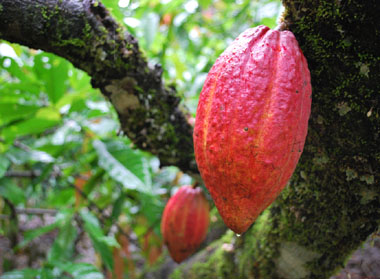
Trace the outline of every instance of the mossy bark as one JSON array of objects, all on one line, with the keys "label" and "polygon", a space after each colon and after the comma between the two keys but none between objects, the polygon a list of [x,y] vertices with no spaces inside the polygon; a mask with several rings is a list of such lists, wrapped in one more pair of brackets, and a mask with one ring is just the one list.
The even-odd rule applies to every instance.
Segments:
[{"label": "mossy bark", "polygon": [[[343,266],[348,256],[372,233],[378,229],[380,217],[380,118],[379,114],[380,90],[380,25],[377,18],[380,13],[380,5],[376,0],[297,1],[283,0],[286,10],[283,20],[285,27],[293,31],[308,61],[312,77],[313,101],[307,141],[299,164],[289,184],[274,204],[262,214],[248,232],[239,237],[229,232],[173,271],[170,278],[253,278],[326,279]],[[131,114],[120,115],[120,119],[128,135],[142,147],[160,156],[164,162],[179,166],[186,170],[195,170],[187,162],[193,162],[192,146],[183,149],[187,154],[180,153],[170,155],[172,145],[160,147],[149,142],[156,130],[140,131],[145,126],[141,119],[159,119],[159,125],[170,124],[163,140],[178,136],[176,140],[170,141],[178,152],[181,141],[191,145],[191,129],[187,126],[182,126],[184,119],[175,124],[170,116],[178,109],[171,89],[147,90],[146,80],[158,83],[154,78],[159,71],[148,69],[138,50],[135,40],[118,32],[114,33],[121,37],[115,38],[117,53],[125,48],[127,57],[105,64],[111,72],[98,71],[101,63],[95,62],[102,58],[94,47],[82,52],[79,48],[94,42],[93,38],[102,42],[107,60],[115,49],[109,47],[114,41],[108,39],[110,31],[117,31],[104,8],[95,6],[95,1],[36,1],[2,0],[0,14],[2,38],[51,51],[69,59],[77,66],[92,74],[94,84],[102,89],[119,111],[132,110]],[[89,30],[75,37],[90,40],[84,44],[70,37],[62,36],[46,47],[24,40],[23,36],[13,37],[26,24],[36,23],[32,18],[17,25],[9,25],[9,6],[16,2],[45,3],[77,3],[88,3],[95,22],[99,21],[99,26],[62,17],[74,25],[80,24],[82,30]],[[59,34],[64,29],[64,20],[60,24],[35,26],[36,37],[46,28]],[[144,107],[141,111],[135,108],[146,101],[155,108],[164,108],[165,114],[150,116],[155,113],[152,107]],[[76,47],[83,64],[75,63],[77,54],[66,49]],[[131,87],[139,92],[131,97],[128,93]],[[45,15],[47,19],[55,10],[52,6]],[[167,278],[168,272],[163,272],[158,278]],[[149,92],[154,92],[154,99],[149,99]],[[15,34],[5,32],[12,27]],[[87,54],[93,57],[86,61]],[[146,68],[146,74],[139,71]],[[125,100],[125,106],[118,103]],[[128,55],[129,51],[133,51],[134,55]],[[89,9],[82,9],[86,14]]]}]

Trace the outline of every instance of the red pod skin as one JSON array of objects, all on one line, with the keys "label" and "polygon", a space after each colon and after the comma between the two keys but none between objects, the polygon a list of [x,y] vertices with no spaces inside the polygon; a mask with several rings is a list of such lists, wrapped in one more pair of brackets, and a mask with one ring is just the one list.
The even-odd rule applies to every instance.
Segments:
[{"label": "red pod skin", "polygon": [[178,191],[170,198],[164,210],[161,222],[161,230],[165,243],[167,246],[171,256],[175,262],[179,263],[195,252],[206,236],[209,224],[209,205],[203,193],[202,189],[198,187],[196,189],[189,185],[180,187]]},{"label": "red pod skin", "polygon": [[311,106],[311,92],[310,75],[306,61],[293,34],[289,31],[270,30],[267,26],[258,26],[242,33],[224,52],[216,61],[208,75],[201,93],[197,110],[194,132],[194,143],[196,160],[202,177],[226,225],[235,232],[240,234],[246,231],[262,211],[273,202],[288,182],[300,157],[304,146]]}]

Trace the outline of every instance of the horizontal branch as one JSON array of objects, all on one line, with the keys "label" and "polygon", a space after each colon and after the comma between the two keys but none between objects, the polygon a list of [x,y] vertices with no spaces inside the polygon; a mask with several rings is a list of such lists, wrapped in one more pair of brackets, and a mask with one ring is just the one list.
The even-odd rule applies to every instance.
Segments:
[{"label": "horizontal branch", "polygon": [[41,175],[41,172],[39,171],[25,171],[9,170],[11,171],[7,171],[4,175],[6,177],[23,178],[33,178],[37,177]]},{"label": "horizontal branch", "polygon": [[187,116],[179,105],[180,101],[173,87],[165,87],[162,80],[162,68],[157,65],[151,68],[139,50],[138,42],[132,35],[123,32],[123,28],[113,19],[103,5],[96,0],[2,0],[0,4],[0,38],[13,43],[18,43],[33,48],[51,52],[67,59],[76,67],[85,71],[91,76],[93,87],[98,88],[108,98],[115,108],[118,114],[123,132],[141,149],[146,150],[159,157],[161,165],[176,165],[186,172],[197,173],[197,167],[194,159],[192,137],[192,127],[187,121]]},{"label": "horizontal branch", "polygon": [[[57,210],[51,209],[33,208],[14,208],[14,212],[19,215],[55,215],[59,212]],[[0,219],[9,219],[13,218],[12,215],[2,214],[0,214]]]}]

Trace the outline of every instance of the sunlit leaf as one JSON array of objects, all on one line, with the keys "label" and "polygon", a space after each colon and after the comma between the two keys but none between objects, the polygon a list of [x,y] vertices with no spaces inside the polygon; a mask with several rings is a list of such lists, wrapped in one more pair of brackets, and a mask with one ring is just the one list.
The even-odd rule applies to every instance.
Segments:
[{"label": "sunlit leaf", "polygon": [[4,125],[12,121],[17,120],[28,118],[32,117],[40,108],[39,106],[35,105],[25,105],[16,103],[6,102],[2,102],[0,98],[0,125]]},{"label": "sunlit leaf", "polygon": [[24,234],[24,238],[22,242],[18,244],[17,248],[22,248],[26,246],[29,242],[36,238],[61,226],[66,223],[69,218],[69,221],[72,217],[72,213],[71,211],[67,211],[61,210],[56,216],[54,222],[48,225],[27,231]]},{"label": "sunlit leaf", "polygon": [[[95,216],[89,212],[81,211],[80,214],[84,222],[84,229],[89,235],[96,251],[99,252],[104,263],[107,267],[112,270],[113,266],[113,260],[112,253],[110,248],[104,240],[105,236],[100,226],[99,222]],[[114,242],[116,243],[116,239]]]},{"label": "sunlit leaf", "polygon": [[107,150],[107,147],[102,141],[96,140],[93,143],[93,145],[98,154],[99,158],[99,165],[106,170],[111,177],[115,180],[122,184],[125,188],[143,191],[147,190],[143,182],[135,175],[123,165]]},{"label": "sunlit leaf", "polygon": [[153,13],[147,13],[141,20],[141,24],[143,31],[143,37],[145,41],[146,47],[148,50],[151,46],[157,33],[158,29],[159,18],[157,14]]},{"label": "sunlit leaf", "polygon": [[4,128],[3,130],[0,130],[0,134],[7,140],[12,140],[18,136],[22,136],[41,133],[47,129],[52,127],[60,123],[61,118],[59,112],[58,112],[52,108],[40,108],[37,112],[34,118],[25,120]]},{"label": "sunlit leaf", "polygon": [[28,269],[19,270],[8,272],[0,276],[0,279],[35,279],[36,277],[40,273],[39,270],[33,269],[28,268]]},{"label": "sunlit leaf", "polygon": [[67,90],[67,84],[69,64],[67,61],[54,55],[46,53],[42,53],[35,56],[35,69],[37,74],[40,79],[44,81],[47,93],[51,102],[53,103],[57,103]]},{"label": "sunlit leaf", "polygon": [[10,162],[8,158],[3,155],[0,154],[0,178],[2,178],[7,170],[10,164]]},{"label": "sunlit leaf", "polygon": [[67,218],[62,226],[60,226],[59,233],[54,242],[49,252],[47,257],[48,261],[52,262],[59,261],[65,261],[70,260],[74,251],[74,242],[77,236],[77,230],[72,223],[72,219]]},{"label": "sunlit leaf", "polygon": [[70,274],[75,278],[73,279],[104,279],[104,277],[95,266],[85,263],[65,263],[67,264],[63,264],[59,265],[59,268],[64,271]]},{"label": "sunlit leaf", "polygon": [[1,196],[9,200],[15,205],[21,204],[25,202],[25,192],[17,185],[10,179],[6,178],[2,178],[1,180],[0,178],[0,196]]}]

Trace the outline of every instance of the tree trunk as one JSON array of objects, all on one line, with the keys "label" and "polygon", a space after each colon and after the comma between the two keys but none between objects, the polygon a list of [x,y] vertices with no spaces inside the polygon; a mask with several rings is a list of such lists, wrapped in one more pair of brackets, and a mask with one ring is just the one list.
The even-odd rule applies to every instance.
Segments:
[{"label": "tree trunk", "polygon": [[[301,159],[290,183],[272,206],[263,213],[247,233],[240,237],[229,231],[224,236],[172,271],[173,264],[163,264],[158,271],[147,273],[144,278],[252,278],[319,279],[328,278],[343,266],[348,256],[372,233],[378,229],[380,217],[380,118],[379,114],[380,86],[380,25],[376,22],[380,11],[380,4],[375,0],[364,1],[354,0],[318,1],[314,0],[298,1],[283,0],[286,9],[283,19],[284,24],[295,34],[308,61],[312,77],[313,95],[312,109],[307,140]],[[0,0],[0,38],[53,52],[70,60],[76,66],[87,71],[93,78],[93,84],[101,89],[116,107],[124,130],[138,145],[159,156],[164,163],[176,165],[187,171],[196,171],[192,152],[191,129],[183,115],[179,113],[174,91],[163,87],[159,71],[148,69],[138,50],[136,41],[129,35],[121,35],[117,26],[101,5],[89,0],[71,1]],[[156,121],[170,126],[159,142],[155,129]],[[128,101],[118,108],[118,99]],[[150,120],[149,129],[141,131]],[[168,140],[171,146],[159,145]]]}]

